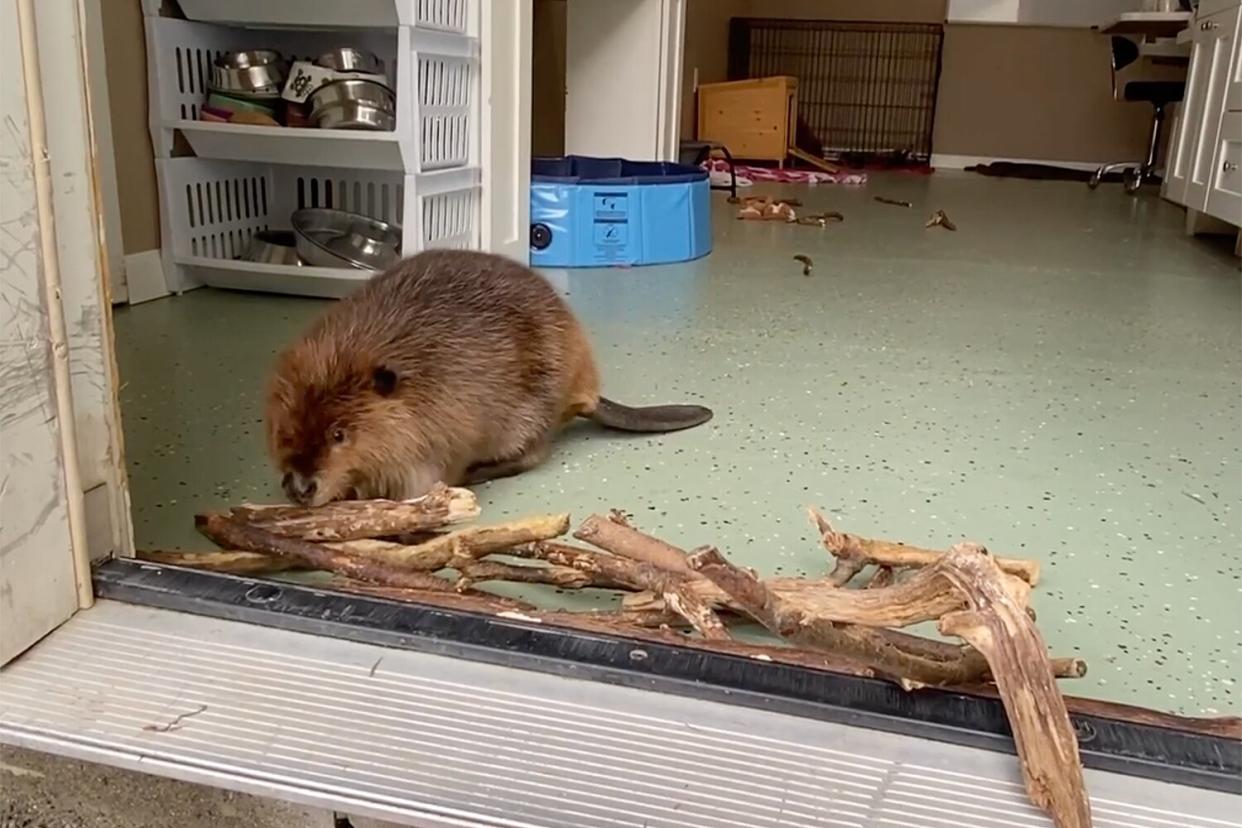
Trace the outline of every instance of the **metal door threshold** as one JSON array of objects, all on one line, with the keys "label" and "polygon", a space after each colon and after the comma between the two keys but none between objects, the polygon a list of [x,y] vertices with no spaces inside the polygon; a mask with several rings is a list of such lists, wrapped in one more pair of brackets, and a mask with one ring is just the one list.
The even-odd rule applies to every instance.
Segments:
[{"label": "metal door threshold", "polygon": [[[900,828],[1034,828],[1051,824],[1026,801],[1014,756],[756,709],[102,600],[0,672],[0,742],[216,786],[422,826],[721,828],[896,826]],[[1239,796],[1088,769],[1097,825],[1113,828],[1219,828],[1238,825]]]}]

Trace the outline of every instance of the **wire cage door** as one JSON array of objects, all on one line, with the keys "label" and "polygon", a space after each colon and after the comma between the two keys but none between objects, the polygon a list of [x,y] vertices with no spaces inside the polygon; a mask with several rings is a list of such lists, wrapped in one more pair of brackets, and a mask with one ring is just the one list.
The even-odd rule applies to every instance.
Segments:
[{"label": "wire cage door", "polygon": [[729,80],[736,80],[786,74],[798,78],[798,110],[803,129],[809,130],[827,157],[852,156],[860,161],[883,157],[918,163],[930,162],[944,28],[937,24],[920,24],[753,18],[731,18],[729,42]]}]

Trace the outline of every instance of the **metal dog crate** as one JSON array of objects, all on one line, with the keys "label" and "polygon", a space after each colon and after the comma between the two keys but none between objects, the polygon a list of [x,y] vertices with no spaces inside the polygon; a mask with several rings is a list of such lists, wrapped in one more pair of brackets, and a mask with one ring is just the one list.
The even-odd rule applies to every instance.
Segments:
[{"label": "metal dog crate", "polygon": [[785,75],[798,78],[799,117],[833,157],[852,152],[867,157],[887,155],[924,163],[930,161],[944,28],[937,24],[920,24],[750,18],[734,18],[730,21],[729,80]]}]

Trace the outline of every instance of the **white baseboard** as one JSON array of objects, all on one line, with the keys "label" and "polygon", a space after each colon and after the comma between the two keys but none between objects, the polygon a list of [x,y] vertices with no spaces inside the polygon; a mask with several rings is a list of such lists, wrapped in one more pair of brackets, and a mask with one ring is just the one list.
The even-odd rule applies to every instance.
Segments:
[{"label": "white baseboard", "polygon": [[137,304],[171,295],[165,277],[160,248],[125,255],[124,260],[129,304]]},{"label": "white baseboard", "polygon": [[1033,164],[1040,164],[1077,170],[1092,171],[1106,163],[1115,163],[1116,160],[1105,162],[1084,162],[1037,159],[1001,158],[996,157],[941,154],[934,153],[931,158],[931,165],[936,168],[958,170],[977,165],[998,162]]}]

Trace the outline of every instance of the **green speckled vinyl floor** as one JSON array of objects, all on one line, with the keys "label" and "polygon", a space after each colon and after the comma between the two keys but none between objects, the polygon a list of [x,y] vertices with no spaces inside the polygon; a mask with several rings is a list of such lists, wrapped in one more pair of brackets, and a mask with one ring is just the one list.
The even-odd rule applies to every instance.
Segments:
[{"label": "green speckled vinyl floor", "polygon": [[[715,421],[699,430],[662,437],[626,437],[580,428],[564,436],[546,467],[480,488],[487,519],[550,510],[626,509],[642,527],[687,548],[709,542],[762,573],[823,573],[827,565],[803,514],[806,504],[820,504],[849,531],[944,548],[963,537],[984,542],[996,552],[1035,557],[1046,565],[1035,599],[1045,637],[1059,655],[1084,655],[1092,670],[1070,692],[1190,714],[1242,712],[1238,687],[1242,646],[1239,381],[1242,310],[1239,272],[1227,245],[1183,236],[1181,212],[1152,195],[1133,200],[1111,186],[1092,193],[1080,184],[992,180],[963,173],[875,177],[866,188],[789,188],[811,211],[840,210],[847,220],[828,229],[736,221],[722,193],[714,193],[715,253],[685,265],[551,273],[593,334],[609,396],[631,403],[702,401],[717,410]],[[196,509],[279,498],[278,485],[263,456],[261,415],[263,377],[274,352],[324,306],[316,301],[201,290],[117,313],[126,441],[138,544],[144,548],[207,548],[192,528]],[[923,228],[928,213],[945,209],[959,231]],[[914,201],[913,210],[876,203],[876,194]],[[805,278],[793,254],[811,255],[815,271]],[[544,592],[548,603],[590,600]]]}]

